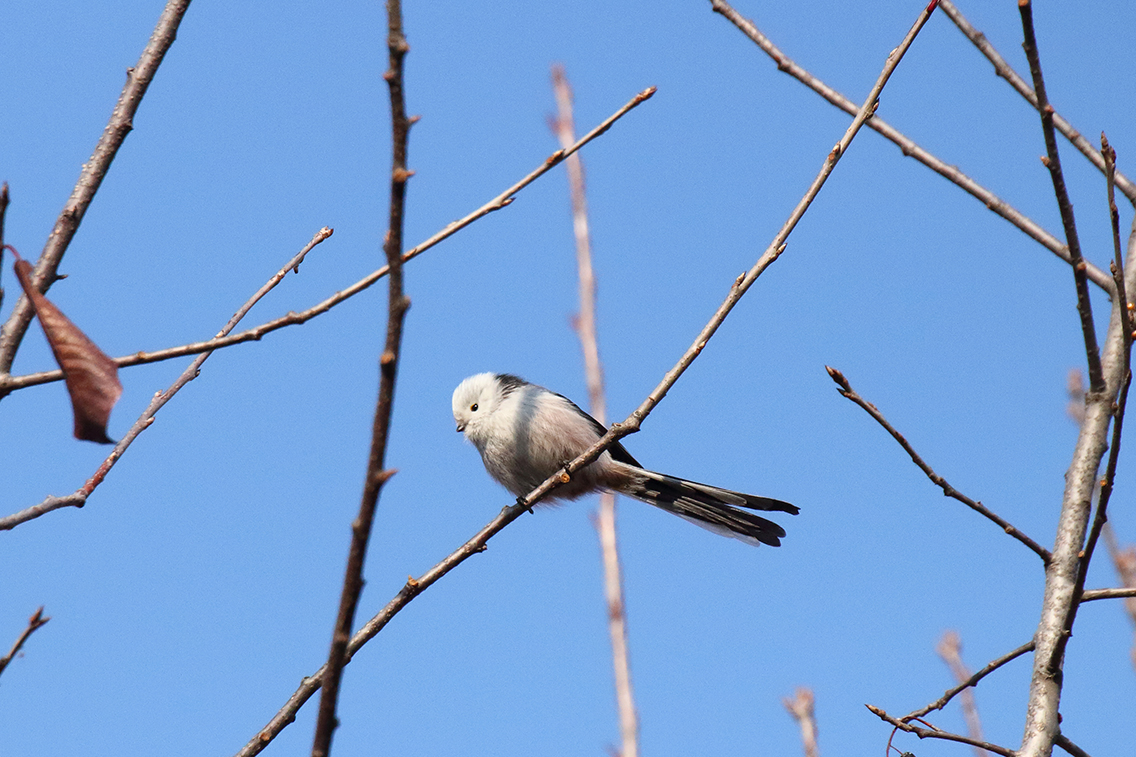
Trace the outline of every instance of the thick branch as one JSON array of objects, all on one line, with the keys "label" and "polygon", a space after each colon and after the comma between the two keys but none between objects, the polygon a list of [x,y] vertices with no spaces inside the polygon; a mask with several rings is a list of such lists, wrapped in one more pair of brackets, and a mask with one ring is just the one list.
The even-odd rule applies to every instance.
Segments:
[{"label": "thick branch", "polygon": [[401,0],[387,0],[389,69],[383,74],[389,89],[392,131],[392,161],[388,226],[384,247],[389,269],[388,310],[386,340],[380,359],[380,383],[373,424],[371,445],[360,508],[352,527],[352,537],[338,612],[322,683],[321,699],[313,742],[312,757],[327,757],[338,721],[336,715],[340,681],[359,599],[363,588],[363,569],[379,495],[383,485],[395,472],[384,469],[405,314],[411,303],[403,292],[402,253],[406,184],[412,173],[407,167],[407,145],[411,122],[406,113],[403,71],[403,61],[410,48],[403,33]]},{"label": "thick branch", "polygon": [[[56,279],[59,264],[122,143],[133,128],[133,119],[139,105],[165,55],[174,41],[181,21],[191,0],[168,0],[148,43],[135,66],[127,70],[127,80],[107,125],[91,157],[84,165],[78,181],[58,219],[36,264],[35,281],[41,292],[46,292]],[[0,332],[0,375],[9,374],[16,352],[33,316],[31,302],[22,295]]]}]

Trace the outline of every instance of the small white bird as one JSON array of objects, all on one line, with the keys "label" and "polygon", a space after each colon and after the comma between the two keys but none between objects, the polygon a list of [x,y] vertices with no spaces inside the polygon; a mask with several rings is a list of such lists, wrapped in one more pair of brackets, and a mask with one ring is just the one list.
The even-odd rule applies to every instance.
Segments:
[{"label": "small white bird", "polygon": [[[477,448],[490,475],[520,499],[589,447],[608,430],[567,398],[510,374],[481,373],[463,380],[453,393],[452,407],[457,429]],[[548,499],[573,499],[600,489],[633,497],[680,516],[708,530],[753,544],[779,545],[785,531],[780,525],[740,508],[798,514],[798,507],[780,500],[744,494],[645,470],[619,442],[608,448],[597,460],[575,473],[570,481],[552,492]]]}]

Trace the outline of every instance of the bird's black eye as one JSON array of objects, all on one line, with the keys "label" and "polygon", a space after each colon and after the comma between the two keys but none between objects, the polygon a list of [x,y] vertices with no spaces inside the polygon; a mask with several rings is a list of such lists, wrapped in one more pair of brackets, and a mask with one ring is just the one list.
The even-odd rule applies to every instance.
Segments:
[{"label": "bird's black eye", "polygon": [[479,404],[475,403],[470,406],[471,413],[472,412],[476,412],[478,409],[478,405]]}]

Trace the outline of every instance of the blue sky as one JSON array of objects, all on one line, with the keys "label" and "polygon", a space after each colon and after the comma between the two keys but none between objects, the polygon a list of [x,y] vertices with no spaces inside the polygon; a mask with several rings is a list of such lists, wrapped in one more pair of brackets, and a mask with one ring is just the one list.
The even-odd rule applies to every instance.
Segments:
[{"label": "blue sky", "polygon": [[[823,366],[838,366],[952,484],[1050,545],[1077,428],[1066,417],[1065,375],[1085,362],[1069,267],[968,196],[865,129],[787,245],[627,448],[652,469],[797,503],[782,549],[752,549],[630,500],[618,509],[643,754],[796,754],[800,737],[780,701],[801,684],[815,688],[823,753],[882,754],[890,729],[863,708],[868,702],[900,715],[937,698],[953,681],[933,649],[944,630],[957,629],[973,669],[1029,640],[1039,616],[1043,574],[1037,557],[931,485],[873,420],[838,395]],[[136,442],[82,510],[64,509],[0,535],[0,645],[8,645],[40,604],[52,618],[0,679],[0,740],[5,754],[227,755],[242,747],[325,657],[366,459],[386,310],[383,284],[306,324],[216,354]],[[581,133],[650,85],[659,92],[585,151],[609,415],[624,418],[662,378],[788,215],[850,120],[784,74],[703,0],[660,3],[407,3],[407,109],[423,118],[412,132],[406,242],[417,243],[502,191],[552,153],[550,64],[563,63],[574,86]],[[389,158],[384,12],[378,3],[212,3],[197,0],[141,107],[129,137],[65,257],[52,299],[112,356],[206,339],[324,224],[336,233],[247,317],[248,326],[312,305],[381,266]],[[399,615],[346,669],[335,753],[599,755],[618,740],[592,499],[527,514]],[[566,179],[554,170],[495,213],[407,265],[408,319],[388,464],[400,470],[382,492],[359,621],[473,534],[511,500],[453,428],[449,393],[465,375],[510,371],[584,402],[586,391],[575,333],[576,284]],[[39,252],[162,8],[131,0],[110,5],[44,2],[0,8],[5,63],[0,175],[12,188],[4,239],[31,259]],[[881,116],[1057,234],[1060,230],[1036,116],[942,14],[934,16],[884,92]],[[1136,144],[1130,5],[1037,3],[1035,16],[1051,102],[1091,140],[1105,129],[1131,176]],[[797,63],[859,102],[922,6],[885,2],[737,3]],[[1131,745],[1132,627],[1117,601],[1084,607],[1066,661],[1064,732],[1091,754],[1120,754]],[[108,449],[71,439],[70,408],[61,383],[16,392],[0,405],[5,445],[3,515],[81,486]],[[1025,657],[983,682],[976,694],[988,739],[1015,748],[1020,741],[1030,662]],[[1101,175],[1061,142],[1086,256],[1103,267],[1111,254]],[[124,391],[108,430],[117,439],[190,359],[122,370]],[[1026,71],[1016,2],[961,8],[1022,74]],[[1128,453],[1109,514],[1122,542],[1136,542]],[[298,755],[310,749],[314,702],[267,752]],[[16,374],[53,367],[42,333],[34,325],[13,367]],[[922,757],[960,753],[962,746],[896,741]],[[1090,573],[1092,587],[1116,584],[1104,558]],[[932,722],[962,730],[955,704]],[[4,269],[6,318],[17,285]],[[1102,331],[1108,303],[1093,295]]]}]

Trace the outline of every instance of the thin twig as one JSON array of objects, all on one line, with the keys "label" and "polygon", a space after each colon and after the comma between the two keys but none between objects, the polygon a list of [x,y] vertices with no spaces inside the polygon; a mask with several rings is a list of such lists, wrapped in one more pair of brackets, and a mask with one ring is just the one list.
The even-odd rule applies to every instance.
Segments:
[{"label": "thin twig", "polygon": [[[127,70],[127,80],[115,107],[90,159],[85,163],[75,188],[58,218],[35,267],[35,282],[44,294],[56,280],[58,267],[67,248],[127,134],[132,130],[135,113],[165,55],[175,39],[179,25],[191,0],[168,0],[148,43],[135,66]],[[0,376],[9,373],[17,350],[34,314],[27,296],[21,296],[0,332]]]},{"label": "thin twig", "polygon": [[1012,750],[995,744],[940,730],[936,728],[926,728],[912,725],[889,715],[882,709],[871,705],[865,705],[871,712],[890,724],[903,731],[917,735],[920,739],[927,738],[933,738],[952,741],[967,744],[1008,757],[1016,757],[1016,753]]},{"label": "thin twig", "polygon": [[1083,592],[1081,600],[1082,603],[1099,600],[1121,598],[1136,598],[1136,586],[1133,587],[1087,590]]},{"label": "thin twig", "polygon": [[[1063,243],[1032,220],[952,165],[948,165],[887,123],[877,113],[866,125],[898,146],[904,155],[913,158],[958,186],[981,202],[989,209],[1016,227],[1066,262],[1071,262],[1069,251]],[[825,84],[786,55],[749,20],[741,15],[724,0],[711,0],[712,9],[731,22],[775,62],[778,68],[814,91],[831,104],[847,113],[856,113],[857,105],[834,89]],[[1090,279],[1107,292],[1112,291],[1112,280],[1106,272],[1088,262],[1086,271]]]},{"label": "thin twig", "polygon": [[1019,8],[1025,39],[1023,45],[1032,74],[1047,155],[1042,161],[1049,171],[1062,220],[1074,275],[1078,306],[1087,358],[1090,392],[1101,392],[1104,386],[1099,350],[1087,284],[1086,265],[1081,252],[1072,204],[1069,198],[1063,174],[1053,121],[1054,110],[1048,101],[1033,24],[1031,3],[1027,0],[1019,0]]},{"label": "thin twig", "polygon": [[1033,650],[1035,646],[1032,640],[1014,650],[991,662],[958,685],[948,690],[937,700],[901,718],[905,722],[922,717],[935,710],[941,710],[957,695],[968,688],[976,686],[983,678],[1013,660]]},{"label": "thin twig", "polygon": [[373,424],[370,451],[359,512],[352,524],[352,536],[336,622],[322,681],[321,699],[313,741],[312,757],[327,757],[338,720],[336,714],[340,681],[356,612],[363,585],[362,573],[378,500],[382,488],[395,472],[384,468],[389,436],[404,320],[411,301],[404,295],[401,258],[407,181],[413,174],[407,167],[408,136],[413,120],[407,118],[403,74],[404,59],[410,48],[403,32],[401,0],[388,0],[388,69],[383,76],[388,85],[391,111],[392,157],[388,227],[383,246],[389,266],[388,317],[385,345],[380,360],[380,382]]},{"label": "thin twig", "polygon": [[[1018,74],[993,46],[982,32],[976,29],[963,15],[953,3],[948,0],[941,0],[940,7],[957,27],[993,65],[996,75],[1004,79],[1024,98],[1036,109],[1038,107],[1036,94],[1028,82]],[[1086,138],[1056,111],[1053,115],[1054,126],[1092,163],[1103,173],[1106,169],[1105,164],[1091,142]],[[1116,180],[1117,185],[1129,200],[1136,206],[1136,184],[1118,172]]]},{"label": "thin twig", "polygon": [[[972,675],[961,658],[961,639],[958,633],[954,631],[946,631],[935,649],[960,684],[969,681]],[[971,738],[979,741],[983,740],[981,723],[972,687],[966,687],[961,691],[959,696],[961,709],[967,726],[968,734]],[[985,751],[979,747],[975,747],[976,757],[986,757]]]},{"label": "thin twig", "polygon": [[[204,341],[151,352],[140,352],[113,359],[119,367],[156,362],[182,356],[207,352],[241,343],[260,340],[263,336],[281,328],[305,323],[373,285],[389,273],[390,267],[385,265],[367,276],[312,307],[298,313],[293,312],[245,331]],[[568,148],[558,150],[542,161],[541,165],[491,200],[462,218],[453,222],[423,242],[402,254],[401,261],[406,263],[479,219],[512,203],[517,193],[606,131],[623,116],[653,96],[657,88],[651,87],[640,93]],[[56,370],[18,376],[0,375],[0,396],[25,387],[62,380],[63,372]]]},{"label": "thin twig", "polygon": [[977,500],[974,500],[958,491],[928,465],[900,432],[893,427],[876,407],[857,393],[842,372],[835,368],[826,365],[827,374],[838,384],[840,393],[845,397],[861,407],[895,439],[914,462],[932,482],[943,490],[944,495],[956,499],[995,523],[1009,535],[1018,540],[1037,554],[1047,565],[1050,559],[1050,552]]},{"label": "thin twig", "polygon": [[[612,648],[612,659],[622,746],[619,757],[638,757],[638,722],[630,671],[626,616],[616,528],[616,499],[611,492],[603,492],[600,497],[597,525],[603,563],[605,596],[608,608],[609,632]],[[592,416],[602,424],[606,424],[606,409],[602,363],[599,355],[595,308],[596,286],[592,262],[583,167],[579,155],[573,154],[565,161],[569,182],[579,282],[580,309],[575,325],[582,348]],[[553,121],[553,129],[564,149],[575,141],[571,88],[561,65],[552,67],[553,88],[559,111]]]},{"label": "thin twig", "polygon": [[802,746],[805,757],[819,757],[818,734],[817,722],[815,715],[815,699],[813,691],[806,687],[799,687],[792,699],[784,698],[782,702],[786,709],[798,723],[801,732]]},{"label": "thin twig", "polygon": [[1087,752],[1075,744],[1062,734],[1058,733],[1055,739],[1054,743],[1073,757],[1091,757]]},{"label": "thin twig", "polygon": [[[596,442],[528,494],[505,508],[473,537],[418,579],[410,579],[400,592],[354,636],[348,646],[346,662],[360,648],[378,633],[405,606],[443,576],[474,554],[484,551],[488,540],[526,512],[555,488],[569,482],[573,474],[590,464],[609,447],[622,438],[638,431],[643,421],[706,346],[709,340],[740,298],[760,275],[784,251],[785,241],[874,107],[884,85],[934,8],[934,3],[925,8],[899,47],[892,51],[880,76],[864,104],[840,141],[826,159],[818,176],[754,267],[734,281],[726,298],[693,343],[645,400],[621,423],[616,423]],[[295,714],[319,687],[324,668],[304,679],[299,688],[263,729],[236,756],[251,757],[257,754],[295,719]],[[653,89],[639,96],[646,98]]]},{"label": "thin twig", "polygon": [[49,621],[51,617],[43,617],[43,609],[42,605],[30,618],[27,626],[14,643],[7,655],[0,659],[0,674],[2,674],[6,668],[15,657],[28,639],[33,633]]},{"label": "thin twig", "polygon": [[[141,415],[85,484],[72,494],[64,497],[50,496],[38,504],[4,518],[0,519],[0,531],[9,530],[20,524],[36,518],[48,512],[69,506],[82,507],[90,495],[138,435],[152,424],[156,413],[183,387],[198,375],[202,365],[213,352],[209,351],[199,355],[167,390],[156,394]],[[297,268],[309,251],[332,234],[332,230],[324,226],[300,252],[281,269],[240,308],[218,334],[222,336],[230,332],[259,300],[280,282],[288,272]]]}]

